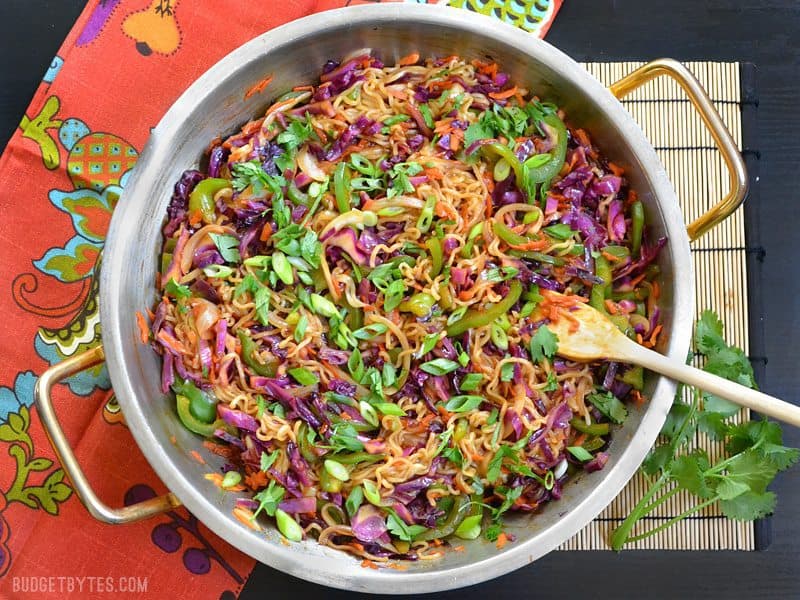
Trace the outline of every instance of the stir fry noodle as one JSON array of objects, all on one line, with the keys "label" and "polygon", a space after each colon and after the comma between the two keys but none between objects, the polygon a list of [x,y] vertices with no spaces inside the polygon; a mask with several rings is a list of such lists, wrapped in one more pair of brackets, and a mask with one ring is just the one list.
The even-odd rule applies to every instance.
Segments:
[{"label": "stir fry noodle", "polygon": [[569,115],[510,80],[495,64],[452,56],[422,60],[414,54],[389,67],[366,51],[325,65],[317,85],[302,85],[277,98],[263,115],[229,137],[212,141],[204,170],[187,170],[176,184],[168,210],[156,306],[149,324],[140,318],[143,338],[163,356],[162,390],[173,396],[180,421],[227,461],[218,485],[239,494],[236,517],[256,525],[266,513],[290,542],[308,537],[374,562],[435,559],[449,545],[483,535],[501,545],[514,539],[502,529],[507,512],[531,512],[559,498],[570,473],[603,469],[611,427],[625,420],[628,402],[642,402],[643,370],[618,363],[579,364],[557,358],[558,340],[547,324],[569,318],[572,305],[588,301],[639,343],[655,346],[660,332],[656,257],[665,240],[648,240],[643,209],[620,168],[602,156],[585,131],[566,125]]}]

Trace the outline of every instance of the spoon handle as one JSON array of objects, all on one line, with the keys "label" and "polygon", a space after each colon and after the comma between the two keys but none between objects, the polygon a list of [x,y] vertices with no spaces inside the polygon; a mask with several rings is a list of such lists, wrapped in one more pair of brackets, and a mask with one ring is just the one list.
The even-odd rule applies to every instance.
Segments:
[{"label": "spoon handle", "polygon": [[656,352],[633,343],[636,348],[626,348],[626,359],[648,369],[662,374],[674,380],[688,384],[740,405],[794,426],[800,427],[800,407],[701,370],[670,359]]}]

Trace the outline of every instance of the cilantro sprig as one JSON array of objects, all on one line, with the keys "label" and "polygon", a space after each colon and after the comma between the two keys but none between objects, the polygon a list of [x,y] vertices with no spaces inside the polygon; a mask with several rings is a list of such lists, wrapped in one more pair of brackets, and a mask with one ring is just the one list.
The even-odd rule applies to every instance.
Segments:
[{"label": "cilantro sprig", "polygon": [[[781,426],[766,419],[737,424],[728,419],[735,413],[729,403],[710,394],[693,389],[687,404],[679,392],[661,432],[663,441],[652,449],[641,468],[653,482],[649,489],[622,524],[611,535],[611,547],[619,551],[625,544],[647,538],[712,505],[717,505],[724,515],[735,520],[750,521],[766,516],[775,509],[776,495],[767,489],[777,473],[796,463],[800,457],[800,450],[783,446]],[[697,324],[694,339],[697,353],[705,358],[705,370],[750,387],[756,387],[751,364],[742,350],[728,344],[723,338],[723,325],[715,313],[706,310]],[[695,497],[695,503],[679,515],[649,528],[640,525],[653,510],[681,491],[686,491]],[[724,445],[724,454],[714,462],[704,449],[691,449],[691,442],[698,431]]]}]

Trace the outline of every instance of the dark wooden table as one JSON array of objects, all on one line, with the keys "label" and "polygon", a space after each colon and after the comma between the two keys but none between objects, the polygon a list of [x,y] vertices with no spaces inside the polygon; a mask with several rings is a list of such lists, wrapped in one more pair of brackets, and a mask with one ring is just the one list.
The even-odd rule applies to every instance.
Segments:
[{"label": "dark wooden table", "polygon": [[[796,0],[677,0],[656,2],[644,0],[567,0],[547,39],[578,60],[632,60],[668,56],[684,60],[750,61],[757,64],[759,97],[757,136],[760,154],[760,212],[757,233],[765,250],[762,281],[766,366],[760,385],[766,392],[800,404],[800,365],[797,356],[800,340],[800,265],[797,254],[800,193],[800,109],[800,3]],[[440,595],[443,599],[568,598],[620,597],[625,598],[800,598],[800,467],[782,475],[774,486],[780,500],[772,521],[773,541],[768,550],[755,553],[731,552],[558,552],[502,578],[481,585]],[[6,144],[49,62],[83,6],[81,0],[1,0],[0,15],[0,147]],[[314,586],[259,564],[241,598],[354,598],[352,594]],[[800,431],[787,431],[788,443],[800,446]]]}]

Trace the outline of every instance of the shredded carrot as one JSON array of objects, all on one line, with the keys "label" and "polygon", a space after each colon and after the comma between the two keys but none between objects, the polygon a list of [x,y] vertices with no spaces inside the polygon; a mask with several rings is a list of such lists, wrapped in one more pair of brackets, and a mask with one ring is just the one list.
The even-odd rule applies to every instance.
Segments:
[{"label": "shredded carrot", "polygon": [[652,287],[651,292],[651,296],[655,299],[657,300],[660,296],[660,285],[657,281],[653,281],[651,285]]},{"label": "shredded carrot", "polygon": [[634,402],[637,406],[641,406],[645,401],[645,399],[639,390],[632,390],[631,395]]},{"label": "shredded carrot", "polygon": [[461,545],[453,547],[453,550],[456,552],[463,552],[465,548],[464,547],[463,545]]},{"label": "shredded carrot", "polygon": [[189,224],[193,226],[197,226],[202,220],[202,212],[199,210],[193,210],[189,215]]},{"label": "shredded carrot", "polygon": [[582,446],[582,445],[586,440],[586,434],[582,433],[581,434],[577,436],[574,440],[572,444],[574,446]]},{"label": "shredded carrot", "polygon": [[204,475],[204,479],[210,481],[216,485],[217,487],[221,487],[223,478],[221,474],[217,473],[208,473]]},{"label": "shredded carrot", "polygon": [[443,179],[443,174],[438,168],[430,167],[423,169],[423,173],[431,180],[439,180]]},{"label": "shredded carrot", "polygon": [[532,250],[536,251],[545,249],[550,245],[550,241],[546,239],[539,240],[532,240],[529,242],[522,244],[508,244],[508,246],[514,249],[521,250]]},{"label": "shredded carrot", "polygon": [[366,568],[374,569],[378,570],[378,566],[372,561],[368,559],[364,559],[361,563],[361,567]]},{"label": "shredded carrot", "polygon": [[637,343],[641,345],[644,345],[644,341],[642,335],[639,333],[637,333],[636,336]]},{"label": "shredded carrot", "polygon": [[648,340],[652,343],[651,344],[655,345],[658,337],[663,328],[664,327],[660,324],[659,324],[654,328],[653,332]]},{"label": "shredded carrot", "polygon": [[646,273],[642,273],[631,281],[630,285],[635,288],[646,276]]},{"label": "shredded carrot", "polygon": [[138,328],[139,328],[141,342],[144,344],[148,343],[150,335],[150,331],[146,321],[140,310],[135,313]]},{"label": "shredded carrot", "polygon": [[617,315],[619,312],[618,308],[616,304],[613,300],[607,299],[604,302],[605,306],[609,313],[613,315]]},{"label": "shredded carrot", "polygon": [[496,545],[497,549],[501,549],[505,546],[508,541],[508,536],[504,533],[500,533],[500,534],[497,539]]},{"label": "shredded carrot", "polygon": [[257,490],[262,488],[267,485],[267,478],[264,472],[259,470],[254,472],[251,474],[246,476],[244,480],[246,486],[253,490]]},{"label": "shredded carrot", "polygon": [[220,456],[227,458],[233,458],[236,454],[234,448],[230,446],[219,444],[207,440],[203,442],[203,446],[211,452]]},{"label": "shredded carrot", "polygon": [[398,62],[398,66],[408,66],[416,64],[419,60],[420,56],[418,52],[414,52],[401,58]]},{"label": "shredded carrot", "polygon": [[404,571],[408,570],[408,567],[404,565],[397,563],[388,563],[386,566],[389,568],[400,571]]},{"label": "shredded carrot", "polygon": [[602,249],[601,254],[610,262],[617,262],[621,259],[620,258]]},{"label": "shredded carrot", "polygon": [[272,233],[272,229],[270,224],[266,223],[263,227],[259,237],[260,241],[264,242],[268,241]]},{"label": "shredded carrot", "polygon": [[263,91],[269,84],[273,79],[273,75],[269,75],[261,80],[251,87],[245,92],[244,99],[248,99],[254,95]]},{"label": "shredded carrot", "polygon": [[195,450],[191,450],[190,454],[198,463],[202,464],[206,464],[206,462],[200,454]]},{"label": "shredded carrot", "polygon": [[310,85],[299,85],[301,86],[296,86],[292,88],[292,91],[312,91],[313,93],[314,87]]},{"label": "shredded carrot", "polygon": [[237,506],[232,510],[233,514],[238,521],[249,528],[259,532],[263,530],[254,518],[253,512],[244,507]]},{"label": "shredded carrot", "polygon": [[497,100],[500,99],[506,99],[515,95],[518,90],[516,86],[503,91],[499,92],[490,92],[488,95],[489,97]]},{"label": "shredded carrot", "polygon": [[177,444],[177,440],[175,436],[173,435],[171,436],[170,436],[169,440],[171,444],[175,445]]},{"label": "shredded carrot", "polygon": [[612,162],[608,162],[608,166],[609,168],[615,176],[622,176],[624,173],[624,168],[621,167]]},{"label": "shredded carrot", "polygon": [[273,113],[281,110],[282,108],[290,106],[295,103],[295,99],[292,98],[275,103],[271,106],[270,106],[265,115],[268,116]]},{"label": "shredded carrot", "polygon": [[188,353],[188,352],[184,345],[173,336],[163,329],[162,329],[157,333],[157,338],[172,347],[176,350],[181,353]]}]

